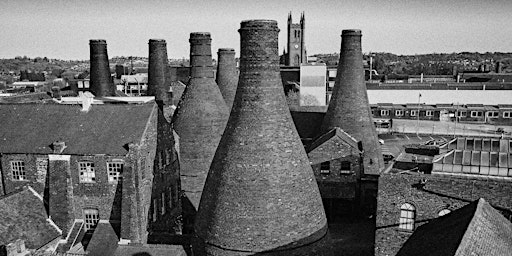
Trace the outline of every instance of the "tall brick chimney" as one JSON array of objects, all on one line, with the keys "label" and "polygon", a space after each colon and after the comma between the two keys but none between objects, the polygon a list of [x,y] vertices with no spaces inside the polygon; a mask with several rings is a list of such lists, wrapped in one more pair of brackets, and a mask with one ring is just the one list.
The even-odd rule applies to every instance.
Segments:
[{"label": "tall brick chimney", "polygon": [[343,30],[339,62],[337,70],[337,77],[328,109],[323,121],[321,130],[325,133],[335,127],[339,127],[356,139],[362,141],[364,153],[364,159],[363,161],[365,174],[378,174],[383,167],[383,160],[379,144],[375,127],[373,122],[364,79],[363,58],[361,47],[361,37],[362,35],[360,30]]},{"label": "tall brick chimney", "polygon": [[147,95],[154,96],[157,103],[162,103],[167,104],[169,100],[168,99],[168,94],[169,88],[167,88],[166,75],[168,68],[166,41],[159,39],[149,39],[149,61],[148,80],[148,84]]},{"label": "tall brick chimney", "polygon": [[278,40],[278,29],[276,20],[248,20],[241,23],[240,34],[241,40],[240,75],[232,112],[209,171],[196,220],[195,229],[199,238],[204,241],[207,255],[247,255],[260,252],[284,251],[309,244],[322,238],[327,233],[327,222],[318,187],[307,156],[293,122],[286,102],[279,71]]},{"label": "tall brick chimney", "polygon": [[90,40],[90,90],[96,97],[111,96],[115,96],[115,88],[111,77],[108,57],[107,50],[107,45],[105,40],[100,39],[96,40]]},{"label": "tall brick chimney", "polygon": [[230,48],[220,48],[218,51],[218,59],[216,81],[222,94],[227,106],[230,111],[231,109],[236,91],[238,80],[238,76],[236,68],[235,55],[234,49]]},{"label": "tall brick chimney", "polygon": [[192,204],[194,208],[194,214],[197,209],[208,170],[214,154],[226,125],[229,114],[227,107],[219,89],[214,79],[211,50],[211,39],[209,33],[202,32],[190,33],[190,51],[191,77],[175,112],[172,118],[172,122],[175,130],[180,137],[180,160],[182,188]]}]

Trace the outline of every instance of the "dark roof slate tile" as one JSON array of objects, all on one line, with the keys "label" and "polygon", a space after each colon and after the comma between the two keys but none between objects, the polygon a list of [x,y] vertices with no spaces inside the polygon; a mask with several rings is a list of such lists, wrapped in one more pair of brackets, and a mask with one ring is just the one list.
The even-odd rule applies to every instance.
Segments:
[{"label": "dark roof slate tile", "polygon": [[2,125],[0,125],[0,153],[26,153],[45,154],[52,153],[51,144],[56,141],[64,141],[67,146],[63,154],[102,154],[123,155],[127,153],[126,143],[139,142],[151,116],[156,107],[155,103],[150,104],[115,104],[93,105],[88,112],[82,112],[80,106],[74,105],[40,104],[12,104],[0,105],[0,118]]}]

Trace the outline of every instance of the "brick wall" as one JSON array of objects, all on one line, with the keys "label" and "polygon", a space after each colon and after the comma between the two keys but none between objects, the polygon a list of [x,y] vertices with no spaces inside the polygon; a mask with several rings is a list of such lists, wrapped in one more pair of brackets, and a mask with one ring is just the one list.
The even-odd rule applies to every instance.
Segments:
[{"label": "brick wall", "polygon": [[[379,180],[378,203],[376,225],[375,255],[379,256],[390,255],[395,255],[403,244],[413,232],[403,231],[398,228],[400,213],[400,207],[405,203],[412,204],[416,210],[416,227],[425,223],[431,219],[438,217],[439,211],[446,209],[453,210],[458,209],[471,202],[480,198],[487,200],[491,205],[499,210],[510,213],[512,209],[512,201],[509,197],[512,193],[512,184],[511,180],[477,179],[466,177],[458,177],[443,175],[407,174],[382,174]],[[419,182],[422,178],[427,180],[424,187],[420,190]]]},{"label": "brick wall", "polygon": [[[1,176],[3,180],[2,184],[0,184],[0,195],[12,193],[12,192],[22,188],[24,186],[29,185],[42,195],[44,191],[46,178],[46,173],[42,172],[38,173],[36,167],[36,160],[39,158],[48,160],[48,155],[30,154],[0,154],[1,170]],[[25,174],[26,180],[21,181],[13,179],[10,162],[12,161],[23,161],[25,165]]]},{"label": "brick wall", "polygon": [[[355,199],[358,188],[358,181],[360,174],[360,169],[359,156],[348,156],[343,158],[335,159],[330,161],[330,173],[321,173],[321,164],[312,165],[316,180],[319,187],[322,198],[334,198]],[[346,161],[350,162],[350,172],[346,170],[341,171],[341,162]]]},{"label": "brick wall", "polygon": [[[121,184],[117,182],[109,182],[108,175],[107,163],[114,161],[122,161],[125,167],[131,165],[131,161],[124,156],[109,156],[103,155],[87,156],[71,155],[71,175],[73,191],[74,219],[84,219],[83,209],[91,208],[92,209],[97,209],[101,220],[120,221],[121,209],[121,196],[119,191]],[[89,161],[94,163],[95,175],[95,183],[84,183],[80,182],[79,161]]]},{"label": "brick wall", "polygon": [[[151,200],[152,203],[150,213],[151,213],[149,227],[150,232],[157,233],[177,233],[181,232],[180,216],[181,217],[180,177],[178,156],[174,146],[175,143],[171,123],[170,125],[159,110],[157,119],[156,142],[156,156],[154,160],[154,176]],[[152,130],[147,133],[152,133],[155,131]],[[155,219],[151,218],[156,215]]]},{"label": "brick wall", "polygon": [[155,107],[152,112],[141,141],[129,145],[129,152],[127,157],[132,163],[131,168],[126,170],[122,186],[122,201],[121,238],[129,240],[133,243],[146,243],[148,234],[148,227],[151,207],[152,191],[154,178],[155,162],[157,143],[157,126],[159,109]]}]

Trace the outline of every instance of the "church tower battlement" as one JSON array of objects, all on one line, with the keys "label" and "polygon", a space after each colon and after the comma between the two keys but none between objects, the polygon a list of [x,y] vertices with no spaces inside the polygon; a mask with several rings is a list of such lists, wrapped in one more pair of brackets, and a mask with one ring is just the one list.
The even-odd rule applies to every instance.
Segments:
[{"label": "church tower battlement", "polygon": [[305,44],[305,14],[303,13],[301,14],[300,23],[293,23],[292,19],[292,15],[290,11],[288,18],[287,27],[287,51],[285,61],[285,66],[301,66],[299,65],[307,63],[307,56]]}]

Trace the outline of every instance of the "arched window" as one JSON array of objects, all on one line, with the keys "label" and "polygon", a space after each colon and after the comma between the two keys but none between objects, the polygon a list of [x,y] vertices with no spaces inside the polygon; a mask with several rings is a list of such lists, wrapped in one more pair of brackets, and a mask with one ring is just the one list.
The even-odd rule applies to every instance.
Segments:
[{"label": "arched window", "polygon": [[443,216],[451,212],[449,209],[444,209],[440,211],[439,210],[438,216]]},{"label": "arched window", "polygon": [[408,203],[404,203],[401,207],[399,223],[399,227],[400,229],[409,230],[413,230],[414,228],[415,217],[416,213],[415,208],[414,206]]}]

